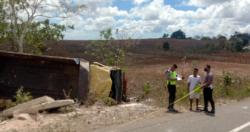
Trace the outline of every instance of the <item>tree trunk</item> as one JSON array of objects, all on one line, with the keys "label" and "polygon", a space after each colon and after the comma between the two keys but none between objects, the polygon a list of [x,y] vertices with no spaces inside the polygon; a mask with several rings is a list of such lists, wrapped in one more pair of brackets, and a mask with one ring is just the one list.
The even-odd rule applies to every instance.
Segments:
[{"label": "tree trunk", "polygon": [[18,41],[17,44],[18,42],[18,51],[19,53],[23,53],[24,51],[23,40],[22,36]]}]

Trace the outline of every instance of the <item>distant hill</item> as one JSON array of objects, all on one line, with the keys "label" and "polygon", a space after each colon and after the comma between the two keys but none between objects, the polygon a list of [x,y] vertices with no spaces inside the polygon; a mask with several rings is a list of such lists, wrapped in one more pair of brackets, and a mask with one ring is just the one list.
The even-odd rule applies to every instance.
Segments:
[{"label": "distant hill", "polygon": [[[183,52],[184,52],[191,48],[203,46],[207,44],[208,43],[212,43],[212,41],[193,40],[187,39],[181,39],[183,40],[175,39],[164,39],[160,38],[162,39],[143,39],[123,40],[114,40],[113,42],[114,44],[118,44],[122,46],[127,46],[129,52],[140,53],[154,53],[165,52],[163,49],[163,43],[167,41],[170,45],[170,51]],[[58,42],[48,44],[50,51],[48,51],[49,54],[59,52],[61,52],[57,50],[65,50],[63,51],[68,52],[72,55],[76,57],[81,57],[81,54],[86,50],[86,46],[96,41],[81,40],[83,41],[69,40],[63,40]]]},{"label": "distant hill", "polygon": [[[114,40],[112,43],[127,47],[128,58],[137,58],[133,60],[138,61],[138,58],[144,58],[148,56],[152,59],[153,58],[164,58],[170,56],[181,57],[186,56],[197,59],[199,58],[212,60],[223,61],[242,63],[250,63],[249,61],[250,53],[237,53],[224,51],[220,51],[215,53],[208,53],[203,51],[203,49],[206,49],[205,45],[210,44],[218,44],[218,41],[214,40],[203,40],[181,39],[183,40],[177,39],[166,39],[161,38],[157,39],[144,39],[122,40]],[[96,61],[93,57],[85,53],[87,49],[85,48],[90,44],[96,41],[86,40],[63,40],[56,42],[47,42],[47,51],[43,54],[54,56],[72,57],[76,57],[83,58],[90,61]],[[11,44],[0,44],[0,50],[12,51]],[[164,51],[163,46],[163,42],[168,42],[170,46],[170,51]]]}]

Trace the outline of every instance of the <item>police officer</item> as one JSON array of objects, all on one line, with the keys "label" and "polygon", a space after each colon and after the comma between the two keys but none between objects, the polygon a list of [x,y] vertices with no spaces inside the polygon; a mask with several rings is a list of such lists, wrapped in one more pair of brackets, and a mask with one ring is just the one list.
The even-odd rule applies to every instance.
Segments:
[{"label": "police officer", "polygon": [[[213,98],[213,75],[211,71],[211,66],[209,65],[208,64],[204,70],[206,73],[206,74],[203,86],[201,87],[203,87],[204,103],[204,110],[205,112],[215,114],[215,106]],[[210,102],[212,108],[211,111],[208,111],[208,103]]]},{"label": "police officer", "polygon": [[171,65],[173,66],[165,72],[167,80],[167,86],[169,94],[169,102],[168,111],[171,112],[178,112],[178,111],[174,109],[174,104],[176,96],[176,88],[177,78],[177,74],[176,69],[178,68],[176,64],[173,64],[175,65]]}]

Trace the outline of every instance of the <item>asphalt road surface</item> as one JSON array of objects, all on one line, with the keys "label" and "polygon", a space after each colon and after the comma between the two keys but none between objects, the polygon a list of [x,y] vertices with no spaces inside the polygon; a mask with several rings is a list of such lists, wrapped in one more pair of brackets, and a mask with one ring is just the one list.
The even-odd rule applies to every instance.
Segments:
[{"label": "asphalt road surface", "polygon": [[145,120],[137,120],[121,125],[108,127],[100,130],[96,130],[96,132],[250,132],[250,98],[240,102],[229,104],[225,106],[217,107],[215,116],[206,114],[203,112],[188,112],[176,114],[171,114],[167,113],[163,116]]}]

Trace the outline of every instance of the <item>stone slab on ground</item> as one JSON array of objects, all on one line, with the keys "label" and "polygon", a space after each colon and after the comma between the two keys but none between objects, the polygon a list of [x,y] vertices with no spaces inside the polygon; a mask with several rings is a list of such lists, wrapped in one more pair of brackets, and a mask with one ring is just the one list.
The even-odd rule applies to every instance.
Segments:
[{"label": "stone slab on ground", "polygon": [[57,100],[53,102],[45,103],[40,105],[38,109],[39,111],[53,109],[54,108],[58,108],[74,104],[74,101],[70,99],[65,99],[67,100]]},{"label": "stone slab on ground", "polygon": [[[13,116],[14,113],[17,112],[23,112],[27,110],[31,110],[32,108],[32,107],[40,105],[46,103],[54,102],[55,100],[53,98],[46,96],[42,96],[44,97],[37,98],[32,100],[18,105],[8,109],[2,112],[1,115],[6,117]],[[33,109],[32,111],[34,111]]]},{"label": "stone slab on ground", "polygon": [[23,113],[22,114],[14,115],[14,118],[20,120],[33,120],[31,116],[29,114]]}]

